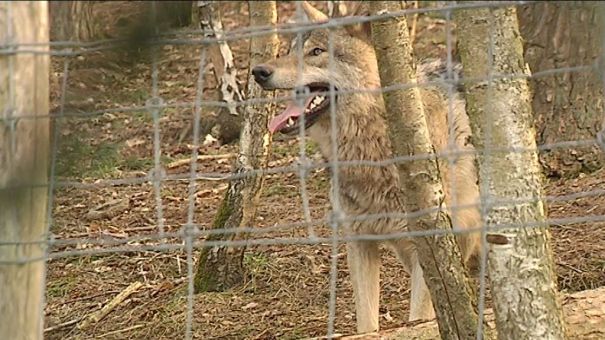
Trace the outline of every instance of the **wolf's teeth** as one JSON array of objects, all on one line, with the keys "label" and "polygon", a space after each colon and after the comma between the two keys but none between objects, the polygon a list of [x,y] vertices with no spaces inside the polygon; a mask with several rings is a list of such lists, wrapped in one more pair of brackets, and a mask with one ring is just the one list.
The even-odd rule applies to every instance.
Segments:
[{"label": "wolf's teeth", "polygon": [[324,100],[318,96],[314,98],[312,102],[312,104],[318,105]]},{"label": "wolf's teeth", "polygon": [[294,120],[291,118],[289,118],[287,122],[287,125],[290,126],[294,125]]},{"label": "wolf's teeth", "polygon": [[317,107],[317,106],[313,101],[310,105],[310,109],[313,109]]}]

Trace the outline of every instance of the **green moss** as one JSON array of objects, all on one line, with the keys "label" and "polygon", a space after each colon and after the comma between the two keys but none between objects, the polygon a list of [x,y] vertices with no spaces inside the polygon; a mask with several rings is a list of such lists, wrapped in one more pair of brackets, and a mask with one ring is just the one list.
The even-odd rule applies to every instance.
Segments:
[{"label": "green moss", "polygon": [[58,176],[73,177],[79,178],[82,177],[105,178],[118,169],[120,163],[118,149],[118,145],[110,142],[102,142],[95,146],[91,145],[90,140],[87,140],[77,133],[73,133],[60,141],[57,154],[57,159],[56,172]]},{"label": "green moss", "polygon": [[259,253],[245,253],[244,256],[244,266],[249,269],[251,273],[255,273],[260,271],[266,268],[269,263],[268,259],[265,254]]},{"label": "green moss", "polygon": [[198,263],[198,266],[196,274],[194,278],[194,292],[197,293],[215,291],[218,284],[218,280],[216,276],[212,275],[207,275],[209,270],[206,270],[206,265],[211,247],[204,247],[201,252]]},{"label": "green moss", "polygon": [[65,276],[55,280],[49,281],[46,291],[47,296],[50,298],[54,298],[63,297],[67,295],[69,291],[70,291],[76,286],[76,281],[74,277],[65,277]]},{"label": "green moss", "polygon": [[230,197],[231,193],[230,187],[226,192],[218,211],[213,222],[213,228],[216,229],[220,228],[224,228],[228,219],[231,215],[233,211],[232,203],[233,199]]},{"label": "green moss", "polygon": [[[201,251],[194,280],[194,289],[196,293],[213,291],[217,290],[220,283],[215,271],[210,268],[214,265],[208,262],[209,256],[209,252],[213,250],[213,247],[204,247]],[[232,199],[230,196],[230,190],[227,190],[213,222],[213,229],[224,228],[228,219],[232,213]],[[220,240],[226,236],[223,234],[212,234],[208,237],[208,241]]]},{"label": "green moss", "polygon": [[[131,155],[121,159],[119,163],[120,170],[127,171],[147,171],[155,166],[155,162],[153,158],[146,158],[138,157],[135,155]],[[164,165],[169,163],[173,161],[172,157],[164,156],[160,156],[160,163]]]}]

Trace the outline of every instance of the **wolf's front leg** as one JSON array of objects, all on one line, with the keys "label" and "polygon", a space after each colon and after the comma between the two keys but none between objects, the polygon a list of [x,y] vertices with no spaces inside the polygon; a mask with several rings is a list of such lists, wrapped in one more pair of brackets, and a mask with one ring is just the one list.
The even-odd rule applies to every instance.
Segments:
[{"label": "wolf's front leg", "polygon": [[356,310],[357,330],[358,333],[365,333],[377,331],[379,328],[379,299],[380,289],[379,282],[381,261],[378,243],[369,241],[358,241],[347,244],[348,253],[347,258],[354,294]]}]

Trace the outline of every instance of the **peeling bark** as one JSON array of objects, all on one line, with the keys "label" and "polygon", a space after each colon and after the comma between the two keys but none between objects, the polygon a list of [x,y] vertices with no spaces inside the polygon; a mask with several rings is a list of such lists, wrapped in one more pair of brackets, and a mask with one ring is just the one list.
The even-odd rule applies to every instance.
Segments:
[{"label": "peeling bark", "polygon": [[[221,90],[221,99],[227,103],[230,114],[235,115],[239,114],[234,102],[243,100],[243,95],[237,82],[237,69],[235,68],[233,56],[231,49],[226,41],[220,41],[216,44],[212,44],[208,49],[208,57],[213,65],[213,71]],[[199,17],[199,24],[201,29],[205,31],[204,38],[213,38],[220,39],[223,35],[223,28],[220,11],[214,5],[212,1],[197,1]]]},{"label": "peeling bark", "polygon": [[[220,91],[212,95],[212,100],[223,101],[230,105],[226,107],[216,107],[214,112],[200,117],[201,130],[202,136],[210,135],[222,144],[227,144],[238,139],[240,135],[242,123],[241,107],[236,107],[235,102],[243,100],[243,95],[237,80],[237,73],[232,52],[227,42],[223,41],[207,47],[208,58],[213,66],[213,74]],[[220,38],[223,34],[223,27],[219,8],[220,4],[215,1],[196,1],[193,21],[203,30],[205,38]],[[193,129],[193,125],[191,124],[182,131],[179,137],[179,143],[189,136]]]},{"label": "peeling bark", "polygon": [[[488,152],[493,147],[510,149],[515,148],[536,150],[535,131],[531,123],[532,111],[529,87],[526,79],[517,78],[465,83],[467,106],[473,132],[473,143],[478,149],[487,151],[479,153],[479,169],[480,187],[486,210],[485,220],[488,228],[497,226],[502,229],[487,231],[489,277],[499,339],[564,339],[564,325],[555,280],[553,257],[549,242],[550,233],[546,227],[544,206],[542,200],[542,172],[536,151],[522,152],[509,151],[501,152]],[[484,79],[490,74],[526,74],[524,60],[515,7],[508,8],[467,10],[454,12],[458,31],[465,32],[458,37],[465,78]],[[487,203],[499,200],[523,200],[524,202],[508,205],[495,205]],[[508,227],[524,224],[535,224],[532,228]],[[493,57],[485,52],[490,50],[490,34]]]},{"label": "peeling bark", "polygon": [[[194,283],[196,292],[209,291],[222,291],[241,283],[245,276],[245,272],[242,263],[245,247],[236,248],[223,245],[204,248],[201,254]],[[274,105],[246,105],[243,116],[243,125],[240,140],[240,152],[235,163],[235,173],[241,173],[265,167],[268,159],[270,139],[266,126],[274,110]],[[254,225],[257,203],[263,183],[263,176],[250,174],[248,176],[232,181],[213,223],[213,228],[229,228],[248,227]],[[250,48],[251,56],[249,65],[255,65],[276,56],[279,46],[279,41],[276,33],[252,38]],[[276,1],[249,1],[250,23],[253,26],[275,25],[277,21]],[[252,73],[249,71],[247,98],[273,98],[273,93],[264,91],[254,83]],[[225,241],[246,239],[247,235],[243,233],[213,234],[208,240],[220,240]]]},{"label": "peeling bark", "polygon": [[[429,288],[439,324],[441,339],[472,339],[476,338],[477,323],[476,302],[468,278],[467,272],[462,262],[459,248],[452,232],[442,236],[422,237],[415,241],[425,279]],[[419,88],[415,87],[408,89],[383,93],[390,138],[392,142],[394,155],[414,155],[435,154],[429,133]],[[372,38],[378,59],[382,87],[416,82],[415,67],[407,23],[404,16],[372,23]],[[402,188],[407,194],[406,211],[416,211],[442,205],[444,201],[444,194],[437,162],[433,159],[411,162],[401,162],[397,164],[402,182]],[[442,210],[434,213],[427,214],[410,221],[409,228],[416,231],[451,230],[451,221],[446,211]],[[371,14],[386,13],[401,10],[401,2],[381,1],[373,1],[370,5]]]},{"label": "peeling bark", "polygon": [[[599,12],[600,3],[589,1],[579,2],[537,2],[520,8],[518,14],[521,35],[524,39],[524,57],[533,73],[570,67],[594,65],[602,53],[604,21]],[[603,89],[599,73],[592,70],[585,71],[572,71],[533,78],[529,82],[534,93],[532,101],[538,144],[548,144],[557,142],[592,139],[599,130],[604,112]],[[605,163],[604,153],[596,146],[580,146],[546,150],[540,153],[540,159],[548,175],[570,177],[582,172],[589,172],[600,169]]]},{"label": "peeling bark", "polygon": [[[46,227],[48,188],[41,184],[48,183],[49,129],[49,42],[47,2],[37,1],[20,1],[14,2],[0,1],[0,43],[36,43],[36,46],[16,47],[14,54],[0,54],[0,239],[3,243],[0,247],[0,332],[2,339],[43,339],[43,306],[44,288]],[[40,54],[18,53],[24,49],[35,49]],[[9,37],[7,29],[10,25],[12,33]]]}]

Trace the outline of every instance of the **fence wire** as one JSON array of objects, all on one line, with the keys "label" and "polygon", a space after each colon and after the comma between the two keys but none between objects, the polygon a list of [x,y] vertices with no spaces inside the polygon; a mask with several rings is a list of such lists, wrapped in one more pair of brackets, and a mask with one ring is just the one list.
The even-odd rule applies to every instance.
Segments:
[{"label": "fence wire", "polygon": [[[222,32],[220,39],[207,37],[203,30],[155,32],[158,38],[151,41],[151,94],[143,106],[120,107],[86,112],[70,112],[66,110],[66,95],[72,59],[95,52],[123,48],[128,40],[116,39],[88,42],[61,41],[42,44],[13,41],[11,32],[15,27],[7,26],[7,41],[0,41],[0,58],[22,54],[48,54],[53,57],[64,58],[57,113],[49,116],[30,113],[19,115],[19,119],[51,119],[55,122],[52,133],[50,177],[47,183],[34,183],[29,186],[48,188],[49,196],[46,230],[48,238],[38,241],[15,243],[0,239],[0,246],[20,245],[45,247],[44,258],[23,258],[17,261],[0,261],[0,265],[73,257],[117,253],[185,251],[187,266],[187,312],[184,330],[186,340],[193,338],[194,292],[194,251],[214,246],[297,245],[327,245],[331,247],[327,336],[335,334],[338,246],[345,242],[362,240],[379,241],[418,237],[444,235],[444,231],[408,231],[388,234],[343,236],[338,234],[342,224],[358,221],[374,221],[388,218],[405,220],[442,210],[440,206],[413,212],[389,213],[348,216],[342,208],[335,191],[331,192],[331,214],[325,219],[313,219],[310,206],[307,179],[310,171],[329,168],[334,191],[339,187],[338,168],[360,166],[382,166],[426,159],[447,159],[453,168],[453,158],[470,154],[476,156],[487,154],[495,158],[498,154],[534,152],[581,147],[599,146],[605,150],[605,119],[603,129],[593,139],[564,141],[539,145],[536,149],[500,148],[489,143],[492,137],[489,127],[485,132],[485,149],[466,151],[456,150],[452,123],[449,127],[448,150],[430,155],[399,156],[384,161],[338,160],[335,96],[357,93],[382,93],[415,87],[444,86],[448,94],[448,122],[453,122],[453,99],[456,85],[484,83],[490,89],[494,81],[505,79],[532,79],[566,73],[603,73],[603,57],[593,64],[551,69],[531,74],[495,74],[491,67],[486,78],[456,78],[453,69],[453,43],[452,12],[463,9],[496,8],[533,4],[527,1],[490,2],[451,3],[437,8],[408,9],[386,14],[358,17],[332,18],[326,23],[305,22],[300,2],[296,4],[297,23],[272,26],[239,28]],[[437,80],[372,89],[337,90],[332,86],[323,95],[330,97],[332,159],[317,162],[307,155],[304,128],[304,116],[298,136],[300,149],[297,164],[230,173],[198,171],[197,159],[200,154],[200,119],[202,111],[211,108],[228,107],[233,104],[203,99],[204,75],[207,64],[207,47],[218,42],[229,42],[272,34],[294,34],[300,41],[303,34],[315,29],[330,29],[394,17],[429,13],[440,14],[445,18],[447,65],[446,77]],[[92,181],[62,180],[57,177],[58,145],[61,122],[69,117],[91,119],[114,113],[131,114],[147,111],[153,119],[153,167],[143,176],[114,179],[96,179]],[[195,222],[197,188],[200,181],[226,182],[258,175],[267,176],[293,173],[298,177],[303,215],[303,222],[279,223],[269,227],[251,225],[234,228],[210,229],[211,221]],[[92,237],[87,235],[65,238],[52,233],[51,226],[56,227],[53,211],[58,189],[71,188],[86,190],[152,184],[154,194],[156,233],[123,237]],[[191,102],[162,98],[158,89],[160,70],[158,66],[158,49],[166,45],[185,45],[200,46],[195,100]],[[167,116],[166,110],[177,109],[192,109],[193,130],[190,167],[188,172],[168,174],[162,163],[160,119]],[[501,200],[491,197],[481,197],[481,202],[474,205],[461,205],[454,200],[450,209],[454,211],[471,207],[480,207],[483,226],[477,229],[451,230],[447,232],[457,234],[481,231],[484,244],[486,232],[514,227],[519,228],[544,227],[544,222],[538,221],[512,225],[500,225],[487,228],[487,211],[496,207],[509,207],[517,204],[541,201],[546,203],[563,202],[584,198],[604,196],[605,190],[599,188],[578,193],[529,199]],[[162,186],[170,182],[188,182],[186,221],[177,232],[166,230]],[[554,225],[605,222],[605,215],[588,215],[568,218],[547,218],[546,225]],[[482,251],[480,264],[479,317],[484,318],[486,283],[486,253]],[[294,93],[269,99],[247,98],[234,103],[239,107],[290,101],[299,97]],[[204,239],[211,235],[246,233],[250,239],[213,241]],[[307,230],[308,237],[272,237],[273,232]],[[329,71],[334,69],[334,34],[329,30]],[[298,76],[302,76],[303,66],[302,44],[296,44]],[[0,127],[13,125],[14,119],[10,113],[0,116]],[[319,226],[330,226],[330,237],[319,236],[315,228]],[[14,69],[9,65],[8,74],[9,79],[15,79]],[[482,333],[483,322],[478,322],[477,339]],[[50,51],[39,51],[39,46],[50,46]],[[14,98],[13,86],[9,86],[9,98]],[[455,197],[456,183],[452,182],[452,196]],[[199,38],[180,38],[188,35],[203,36]],[[482,178],[480,185],[485,186],[489,182]],[[488,52],[493,61],[493,46]],[[158,14],[153,3],[153,17]],[[17,188],[9,184],[4,190]]]}]

